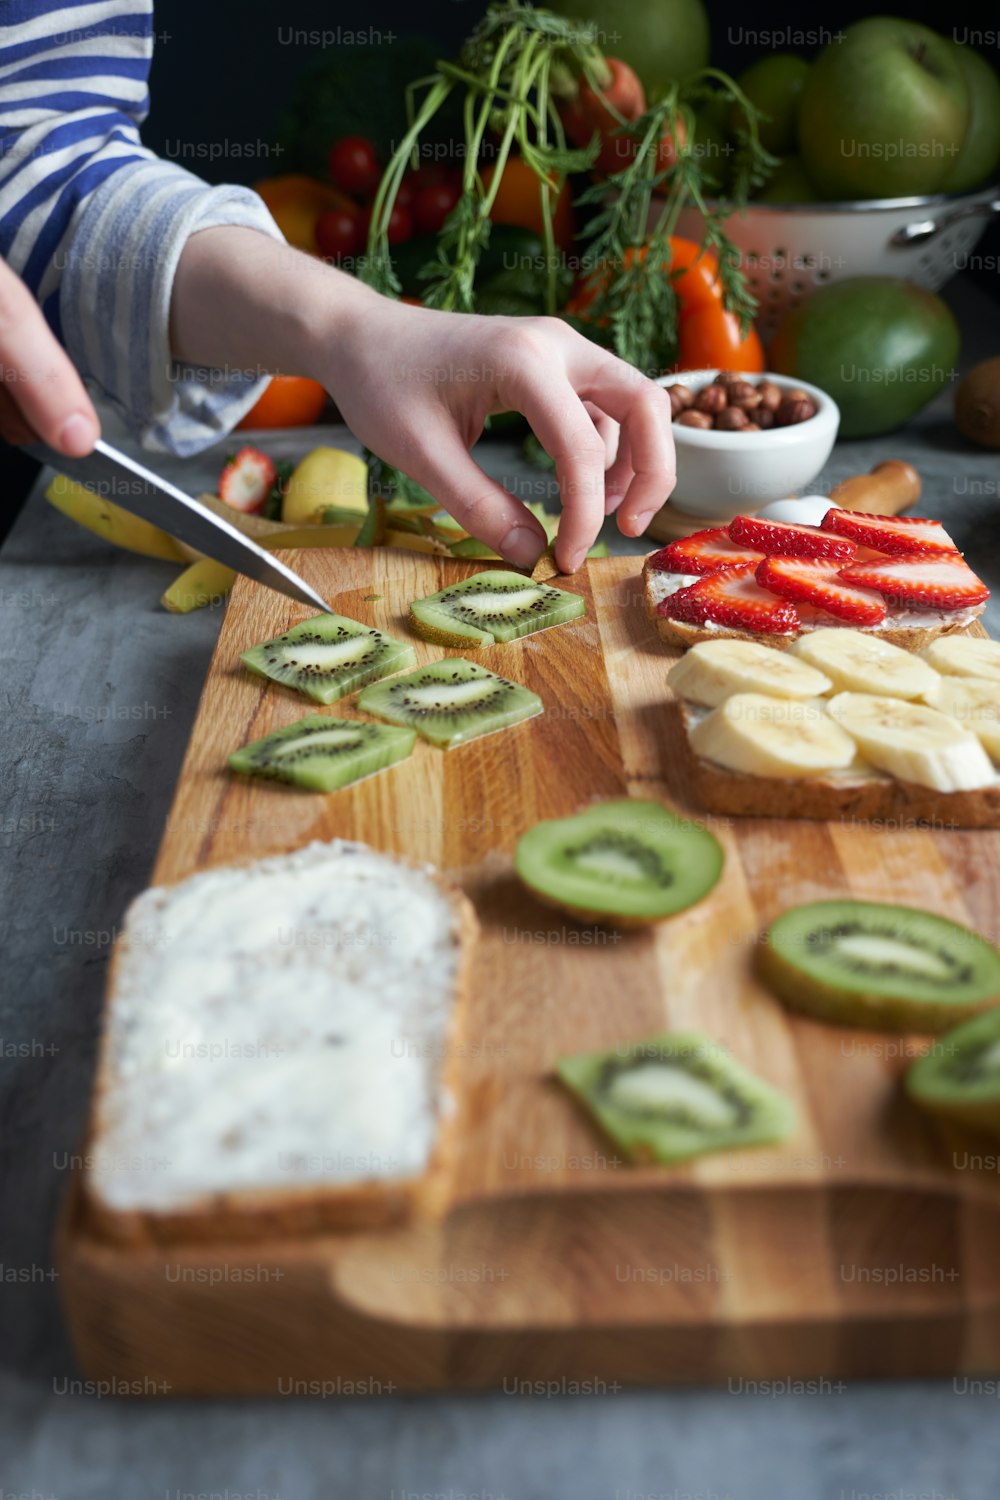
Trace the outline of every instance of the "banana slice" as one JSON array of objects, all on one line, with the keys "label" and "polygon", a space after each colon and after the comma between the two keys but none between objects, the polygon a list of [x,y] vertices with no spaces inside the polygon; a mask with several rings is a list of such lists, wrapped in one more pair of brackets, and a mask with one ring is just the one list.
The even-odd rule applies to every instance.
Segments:
[{"label": "banana slice", "polygon": [[857,755],[854,741],[828,716],[823,701],[782,699],[758,693],[737,693],[727,699],[691,730],[690,741],[697,754],[732,770],[754,775],[785,778],[814,777],[849,766]]},{"label": "banana slice", "polygon": [[827,705],[830,715],[856,742],[867,762],[897,778],[942,792],[971,790],[994,784],[997,777],[978,738],[958,722],[934,708],[903,701],[895,697],[843,692],[831,699]]},{"label": "banana slice", "polygon": [[869,633],[835,627],[819,629],[805,634],[792,643],[791,651],[831,678],[836,689],[852,692],[881,693],[897,699],[916,699],[931,689],[937,674],[931,666],[917,656]]},{"label": "banana slice", "polygon": [[1000,682],[1000,643],[986,639],[964,636],[948,636],[937,639],[920,654],[938,672],[950,675],[969,676]]},{"label": "banana slice", "polygon": [[823,673],[782,651],[753,642],[727,639],[696,643],[671,669],[666,680],[678,696],[695,703],[715,707],[737,692],[757,692],[780,698],[797,700],[818,697],[829,691],[833,684]]},{"label": "banana slice", "polygon": [[932,690],[924,695],[926,703],[956,720],[966,729],[975,734],[994,761],[1000,762],[1000,681],[969,676],[942,676]]}]

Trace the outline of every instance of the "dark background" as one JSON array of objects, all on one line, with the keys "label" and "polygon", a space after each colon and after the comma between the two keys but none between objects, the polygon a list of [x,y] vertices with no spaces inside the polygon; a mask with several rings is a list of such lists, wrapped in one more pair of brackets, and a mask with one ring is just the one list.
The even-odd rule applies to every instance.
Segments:
[{"label": "dark background", "polygon": [[[315,61],[318,49],[278,41],[288,30],[321,31],[338,27],[378,33],[384,46],[393,46],[389,38],[419,33],[432,39],[443,55],[452,54],[486,7],[480,0],[425,0],[419,7],[401,0],[365,0],[365,4],[315,0],[248,6],[244,0],[155,0],[156,42],[151,82],[152,108],[143,134],[147,145],[212,182],[249,182],[285,169],[287,164],[273,154],[279,118],[301,73]],[[707,0],[712,26],[712,63],[736,75],[768,49],[742,40],[745,29],[792,33],[778,48],[812,55],[819,49],[793,35],[807,27],[812,34],[835,30],[872,13],[872,6],[856,3],[804,7],[801,0],[770,0],[766,7]],[[962,38],[966,29],[996,33],[1000,25],[998,12],[983,5],[944,6],[925,0],[908,0],[904,6],[885,8]],[[0,511],[0,538],[34,476],[35,466],[0,444],[6,503]],[[180,154],[196,143],[236,143],[221,159],[211,161]],[[978,248],[988,266],[1000,259],[1000,226],[992,226]],[[980,270],[970,274],[995,297],[1000,289],[996,271]],[[1000,66],[1000,50],[985,52],[992,65]]]}]

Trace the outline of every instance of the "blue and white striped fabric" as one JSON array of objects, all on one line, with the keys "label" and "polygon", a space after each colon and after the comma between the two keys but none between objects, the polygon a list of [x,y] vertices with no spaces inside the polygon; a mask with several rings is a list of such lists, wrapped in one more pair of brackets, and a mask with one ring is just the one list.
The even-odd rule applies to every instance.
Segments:
[{"label": "blue and white striped fabric", "polygon": [[140,143],[139,128],[149,109],[148,76],[153,44],[153,0],[0,0],[0,254],[25,280],[89,387],[109,400],[150,449],[183,454],[198,451],[233,426],[258,397],[265,381],[251,372],[202,370],[172,362],[169,345],[169,307],[175,269],[186,239],[196,230],[232,223],[282,237],[260,198],[244,187],[210,187],[183,168],[161,161]]}]

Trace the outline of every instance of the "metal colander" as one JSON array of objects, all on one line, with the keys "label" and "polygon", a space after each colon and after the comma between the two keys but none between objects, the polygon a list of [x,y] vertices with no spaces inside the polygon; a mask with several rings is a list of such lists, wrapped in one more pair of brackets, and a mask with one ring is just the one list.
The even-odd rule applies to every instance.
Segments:
[{"label": "metal colander", "polygon": [[[884,275],[904,278],[935,291],[966,265],[975,266],[973,251],[991,216],[1000,212],[1000,185],[965,194],[814,204],[753,204],[725,220],[726,232],[742,253],[742,267],[759,305],[757,327],[766,342],[786,313],[817,287],[844,278],[865,275]],[[700,212],[690,209],[681,214],[676,231],[684,237],[700,241],[704,229]]]}]

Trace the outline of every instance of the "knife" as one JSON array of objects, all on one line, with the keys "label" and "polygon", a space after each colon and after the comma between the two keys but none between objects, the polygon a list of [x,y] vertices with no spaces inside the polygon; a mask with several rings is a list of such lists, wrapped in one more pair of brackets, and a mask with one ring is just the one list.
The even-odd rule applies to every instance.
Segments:
[{"label": "knife", "polygon": [[170,536],[270,588],[331,614],[333,608],[293,570],[263,549],[232,524],[213,513],[190,496],[101,438],[89,455],[79,458],[66,456],[40,442],[25,445],[26,452],[87,489],[167,532]]}]

